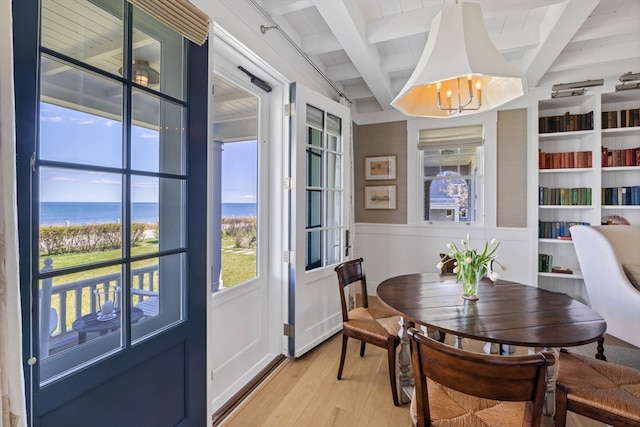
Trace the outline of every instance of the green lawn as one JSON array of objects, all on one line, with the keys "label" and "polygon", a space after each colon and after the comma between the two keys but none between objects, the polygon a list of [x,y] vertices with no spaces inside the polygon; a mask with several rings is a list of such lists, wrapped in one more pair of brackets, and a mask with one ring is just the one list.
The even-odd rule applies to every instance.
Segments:
[{"label": "green lawn", "polygon": [[233,237],[224,237],[222,240],[222,278],[225,289],[248,280],[254,278],[257,270],[255,248],[235,248],[235,241]]},{"label": "green lawn", "polygon": [[[41,257],[40,266],[42,268],[44,258],[50,258],[53,260],[53,265],[54,269],[58,269],[83,265],[120,258],[121,256],[121,250],[112,250],[110,251],[101,251],[81,253],[74,253]],[[92,270],[61,276],[54,278],[53,285],[86,279],[99,275],[119,272],[120,266],[114,266],[100,269],[98,274],[96,270]],[[154,238],[145,240],[140,245],[132,248],[132,255],[138,255],[158,251],[158,240]],[[147,260],[136,262],[134,268],[157,264],[158,262],[156,258],[152,258]]]}]

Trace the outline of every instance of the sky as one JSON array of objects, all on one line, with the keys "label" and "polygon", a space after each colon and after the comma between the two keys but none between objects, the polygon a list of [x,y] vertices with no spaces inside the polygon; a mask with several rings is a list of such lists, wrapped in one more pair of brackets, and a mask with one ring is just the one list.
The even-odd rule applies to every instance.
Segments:
[{"label": "sky", "polygon": [[[41,103],[40,120],[40,159],[114,167],[122,167],[122,125],[118,121],[46,103]],[[52,168],[41,168],[40,201],[45,202],[119,202],[121,198],[121,180],[119,175]],[[225,144],[223,154],[222,182],[223,188],[222,203],[256,203],[257,171],[256,140],[237,143]],[[157,131],[135,126],[132,129],[132,164],[135,169],[158,172],[159,158],[159,140]],[[132,202],[158,202],[158,179],[138,176],[132,180]]]}]

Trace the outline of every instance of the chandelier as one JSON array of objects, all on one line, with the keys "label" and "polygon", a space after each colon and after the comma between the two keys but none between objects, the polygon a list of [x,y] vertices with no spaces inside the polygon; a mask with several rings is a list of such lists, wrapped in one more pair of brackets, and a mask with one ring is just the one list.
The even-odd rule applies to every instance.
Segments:
[{"label": "chandelier", "polygon": [[489,110],[524,95],[526,90],[526,81],[523,75],[500,54],[491,41],[484,25],[479,3],[457,3],[445,5],[432,22],[426,46],[414,72],[398,95],[390,104],[407,115],[426,117],[450,117],[455,115],[470,114]]}]

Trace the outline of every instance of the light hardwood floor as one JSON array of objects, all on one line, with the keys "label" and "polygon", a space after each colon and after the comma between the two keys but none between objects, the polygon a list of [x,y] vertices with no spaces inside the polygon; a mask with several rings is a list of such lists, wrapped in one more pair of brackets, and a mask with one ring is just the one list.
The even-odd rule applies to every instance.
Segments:
[{"label": "light hardwood floor", "polygon": [[[364,358],[359,358],[359,343],[350,339],[342,380],[336,380],[340,353],[341,337],[340,332],[299,359],[288,359],[236,408],[219,426],[234,427],[272,426],[277,427],[326,427],[333,426],[356,427],[411,427],[408,404],[398,407],[394,407],[390,393],[385,350],[368,345]],[[606,425],[569,412],[567,427],[602,427]],[[482,344],[464,340],[462,346],[475,351]],[[543,423],[544,427],[553,427],[553,421],[547,417]]]}]

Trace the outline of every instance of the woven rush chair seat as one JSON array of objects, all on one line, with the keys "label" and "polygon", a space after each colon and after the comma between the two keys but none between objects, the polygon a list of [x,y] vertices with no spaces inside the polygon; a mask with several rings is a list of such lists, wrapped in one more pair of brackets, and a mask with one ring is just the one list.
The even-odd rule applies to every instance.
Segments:
[{"label": "woven rush chair seat", "polygon": [[[521,426],[523,421],[526,408],[526,402],[506,402],[470,396],[442,386],[427,378],[430,410],[432,426],[443,427],[474,427]],[[410,415],[414,426],[418,426],[418,414],[415,390],[414,388],[410,406]]]},{"label": "woven rush chair seat", "polygon": [[[360,357],[364,356],[366,343],[368,343],[387,350],[389,377],[394,406],[399,406],[399,401],[395,375],[396,359],[396,349],[400,342],[398,335],[400,327],[399,323],[400,317],[393,311],[377,305],[370,306],[363,263],[363,259],[359,258],[342,263],[334,268],[337,275],[343,320],[342,341],[341,355],[337,379],[341,380],[344,366],[348,339],[352,338],[361,341],[360,352]],[[345,290],[350,284],[359,285],[361,306],[348,310]]]},{"label": "woven rush chair seat", "polygon": [[410,413],[413,424],[418,427],[434,426],[439,427],[490,427],[541,426],[546,387],[546,368],[556,363],[553,354],[545,351],[530,355],[509,357],[472,352],[452,347],[430,338],[411,327],[407,332],[411,338],[412,362],[415,386],[410,408]]},{"label": "woven rush chair seat", "polygon": [[566,425],[567,410],[614,426],[640,426],[640,370],[561,350],[559,359],[558,374],[556,385],[556,427]]},{"label": "woven rush chair seat", "polygon": [[342,325],[354,334],[362,335],[367,337],[366,341],[374,345],[385,348],[387,344],[387,340],[389,336],[398,336],[400,327],[399,322],[399,316],[385,316],[381,312],[362,307],[358,307],[348,312],[348,321]]}]

